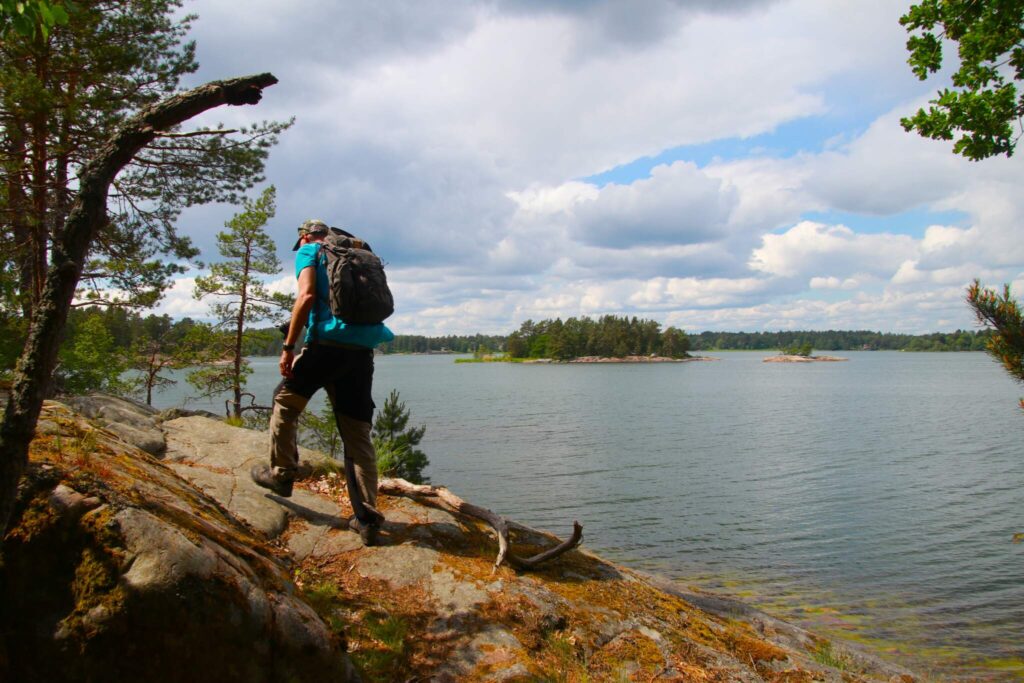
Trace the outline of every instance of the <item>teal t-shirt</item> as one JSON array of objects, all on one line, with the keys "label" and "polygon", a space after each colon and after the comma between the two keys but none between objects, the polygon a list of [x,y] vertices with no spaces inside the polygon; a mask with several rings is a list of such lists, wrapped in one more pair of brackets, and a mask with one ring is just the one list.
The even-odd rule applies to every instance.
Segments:
[{"label": "teal t-shirt", "polygon": [[[301,246],[296,255],[296,279],[306,267],[316,268],[316,296],[313,310],[311,310],[305,337],[305,343],[309,343],[313,338],[339,343],[351,344],[371,348],[381,343],[394,340],[394,333],[382,323],[374,324],[347,324],[332,315],[329,304],[329,287],[326,266],[323,260],[318,258],[319,244],[312,243]],[[315,323],[315,335],[312,331]]]}]

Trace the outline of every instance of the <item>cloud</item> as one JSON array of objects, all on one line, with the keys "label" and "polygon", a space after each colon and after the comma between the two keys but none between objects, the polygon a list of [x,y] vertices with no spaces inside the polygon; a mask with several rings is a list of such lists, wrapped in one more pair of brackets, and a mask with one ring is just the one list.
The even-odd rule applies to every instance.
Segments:
[{"label": "cloud", "polygon": [[854,290],[861,286],[863,280],[856,278],[848,278],[842,279],[832,276],[827,277],[811,277],[809,285],[812,290],[820,289],[821,290]]},{"label": "cloud", "polygon": [[168,315],[176,319],[187,317],[202,320],[211,320],[208,302],[196,300],[193,296],[195,277],[180,277],[174,281],[173,286],[165,292],[162,299],[153,312],[157,315]]},{"label": "cloud", "polygon": [[[282,82],[268,91],[257,116],[298,119],[271,154],[267,176],[278,188],[278,212],[268,229],[280,246],[285,272],[273,287],[288,288],[294,226],[315,215],[367,238],[385,259],[399,306],[393,325],[398,333],[507,332],[525,318],[612,313],[650,315],[691,330],[827,326],[934,329],[939,321],[968,324],[961,288],[976,273],[995,283],[1024,271],[1022,164],[1019,158],[971,164],[950,155],[949,146],[905,133],[898,124],[936,84],[918,84],[905,65],[905,33],[896,20],[903,9],[885,0],[691,2],[655,0],[649,3],[515,0],[306,3],[299,9],[262,0],[242,14],[223,0],[197,1],[200,80],[271,69]],[[867,229],[805,220],[810,212],[889,217],[909,212],[953,211],[962,219]],[[685,155],[692,144],[711,151],[704,160],[661,164],[647,177],[600,186],[578,180],[673,151]],[[214,232],[237,208],[216,205],[187,211],[181,226],[211,258]],[[775,141],[759,150],[717,155],[765,132]],[[163,306],[196,315],[189,293],[173,290]],[[251,121],[255,110],[236,108],[211,114],[230,123]]]},{"label": "cloud", "polygon": [[729,215],[735,202],[734,193],[723,186],[722,181],[707,176],[690,163],[677,162],[669,166],[659,166],[652,171],[651,177],[626,186],[613,184],[603,188],[593,200],[579,203],[576,207],[575,237],[585,244],[620,248],[632,245],[678,245],[717,241],[723,237]]},{"label": "cloud", "polygon": [[823,276],[828,277],[851,276],[862,272],[871,273],[888,278],[897,270],[904,261],[915,253],[914,240],[908,236],[887,234],[869,235],[857,234],[845,226],[831,226],[804,220],[782,234],[765,234],[762,247],[754,250],[749,264],[752,269],[764,273],[784,277],[804,277]]}]

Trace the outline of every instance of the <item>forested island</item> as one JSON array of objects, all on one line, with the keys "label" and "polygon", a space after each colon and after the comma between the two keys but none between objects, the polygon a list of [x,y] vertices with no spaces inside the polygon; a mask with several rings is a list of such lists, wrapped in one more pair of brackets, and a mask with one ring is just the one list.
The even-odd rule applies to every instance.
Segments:
[{"label": "forested island", "polygon": [[[694,351],[773,350],[805,346],[823,350],[983,351],[993,332],[962,330],[915,335],[867,331],[704,332],[689,334],[671,326],[663,330],[657,321],[621,316],[603,316],[597,319],[583,318],[528,320],[509,335],[450,335],[434,337],[401,334],[378,349],[383,353],[448,353],[499,354],[526,359],[548,358],[559,360],[588,356],[656,356],[682,358]],[[206,361],[229,353],[223,333],[208,323],[187,318],[176,320],[167,315],[143,314],[127,308],[77,307],[70,312],[57,375],[57,385],[68,390],[101,386],[96,376],[135,368],[143,371],[157,355],[171,364],[186,365],[202,356]],[[26,330],[23,317],[0,313],[0,374],[9,374],[23,346]],[[245,330],[241,352],[247,356],[275,356],[281,352],[282,335],[275,326]]]}]

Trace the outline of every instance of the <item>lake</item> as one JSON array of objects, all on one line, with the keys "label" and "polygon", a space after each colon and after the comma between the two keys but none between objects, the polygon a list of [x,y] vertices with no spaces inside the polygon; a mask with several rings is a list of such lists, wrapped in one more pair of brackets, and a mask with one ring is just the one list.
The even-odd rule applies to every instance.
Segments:
[{"label": "lake", "polygon": [[[378,356],[374,397],[379,406],[392,388],[399,389],[415,423],[428,425],[421,447],[431,459],[427,474],[459,495],[524,523],[567,535],[575,518],[584,525],[585,546],[609,559],[700,587],[735,595],[822,634],[858,641],[935,679],[1024,680],[1024,544],[1011,543],[1013,534],[1024,530],[1024,413],[1016,404],[1024,392],[987,355],[976,353],[835,352],[849,363],[763,364],[764,352],[707,353],[720,361],[682,364],[576,365],[454,364],[452,356]],[[255,358],[249,386],[267,404],[277,379],[277,358]],[[178,386],[156,396],[161,408],[179,404],[186,389]]]}]

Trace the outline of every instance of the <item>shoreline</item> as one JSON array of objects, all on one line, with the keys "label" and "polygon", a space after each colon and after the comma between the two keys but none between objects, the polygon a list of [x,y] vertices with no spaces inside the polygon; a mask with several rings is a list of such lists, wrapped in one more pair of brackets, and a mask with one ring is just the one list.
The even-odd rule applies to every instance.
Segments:
[{"label": "shoreline", "polygon": [[849,358],[830,356],[810,356],[788,355],[781,354],[774,356],[770,356],[763,359],[763,362],[784,363],[801,363],[824,362],[839,362],[848,361]]},{"label": "shoreline", "polygon": [[456,358],[454,363],[500,363],[554,365],[577,364],[645,364],[717,361],[722,359],[706,356],[690,356],[683,358],[675,358],[659,356],[637,356],[615,357],[586,356],[565,360],[560,360],[549,358],[515,358],[486,356],[482,358]]}]

